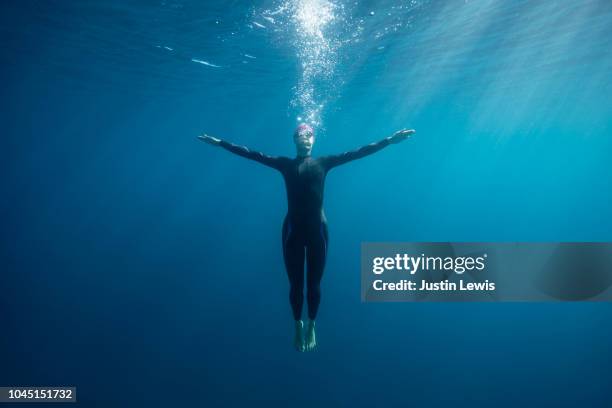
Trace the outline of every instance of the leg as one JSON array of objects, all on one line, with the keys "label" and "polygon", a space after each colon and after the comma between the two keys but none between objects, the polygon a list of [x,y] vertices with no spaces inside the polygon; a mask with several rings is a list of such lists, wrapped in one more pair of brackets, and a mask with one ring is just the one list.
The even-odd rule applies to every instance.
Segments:
[{"label": "leg", "polygon": [[322,222],[317,234],[311,238],[307,247],[307,264],[308,266],[307,283],[308,314],[309,320],[306,331],[305,342],[305,348],[309,351],[313,350],[316,346],[315,321],[321,297],[320,288],[320,284],[323,274],[327,253],[328,237],[327,224]]},{"label": "leg", "polygon": [[282,236],[283,250],[284,261],[290,285],[290,290],[289,297],[295,323],[295,332],[294,345],[298,351],[303,351],[304,347],[302,335],[303,324],[301,317],[304,299],[303,291],[304,287],[304,246],[301,239],[292,229],[289,221],[285,219]]},{"label": "leg", "polygon": [[307,248],[307,289],[308,311],[308,318],[315,321],[321,299],[320,284],[323,274],[326,260],[328,241],[328,237],[327,224],[323,221],[316,236],[312,237]]},{"label": "leg", "polygon": [[304,283],[304,261],[305,257],[303,244],[296,233],[292,229],[289,221],[285,220],[283,227],[283,253],[285,265],[290,285],[290,292],[289,296],[294,318],[296,321],[301,319],[302,307],[304,299],[303,293]]}]

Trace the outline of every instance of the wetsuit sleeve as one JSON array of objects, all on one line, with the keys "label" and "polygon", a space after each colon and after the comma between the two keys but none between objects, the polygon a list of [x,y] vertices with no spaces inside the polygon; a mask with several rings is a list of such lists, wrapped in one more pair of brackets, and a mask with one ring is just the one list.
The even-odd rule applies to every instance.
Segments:
[{"label": "wetsuit sleeve", "polygon": [[377,152],[390,144],[390,137],[385,138],[380,141],[369,144],[360,148],[356,150],[350,151],[335,155],[327,156],[324,159],[324,163],[328,170],[332,168],[346,163],[354,160],[359,159]]},{"label": "wetsuit sleeve", "polygon": [[236,145],[232,143],[226,141],[220,140],[219,146],[237,155],[248,159],[253,160],[270,167],[280,170],[282,158],[273,156],[269,156],[257,151],[253,151],[244,146]]}]

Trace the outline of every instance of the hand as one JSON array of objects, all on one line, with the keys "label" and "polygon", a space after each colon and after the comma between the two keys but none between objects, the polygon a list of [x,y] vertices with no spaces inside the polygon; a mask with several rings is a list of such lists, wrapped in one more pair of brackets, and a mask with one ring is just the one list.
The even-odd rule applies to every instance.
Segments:
[{"label": "hand", "polygon": [[205,134],[198,136],[198,139],[204,142],[212,145],[217,146],[220,144],[221,140],[217,138],[209,136]]},{"label": "hand", "polygon": [[399,143],[405,140],[416,131],[412,129],[403,129],[399,131],[398,131],[391,136],[390,141],[392,143]]}]

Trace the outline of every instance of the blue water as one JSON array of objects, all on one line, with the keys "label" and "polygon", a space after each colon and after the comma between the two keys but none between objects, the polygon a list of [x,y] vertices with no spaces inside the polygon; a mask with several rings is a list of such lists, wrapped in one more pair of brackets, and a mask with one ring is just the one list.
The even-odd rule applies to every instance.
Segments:
[{"label": "blue water", "polygon": [[[3,1],[0,17],[2,91],[0,118],[3,127],[0,193],[0,385],[77,385],[80,406],[484,406],[610,406],[612,310],[609,304],[361,304],[358,248],[365,241],[612,241],[612,173],[610,167],[612,116],[612,4],[608,1],[375,1],[305,0],[292,2],[184,1],[50,1]],[[318,322],[320,346],[318,352],[301,354],[291,350],[292,323],[280,247],[280,229],[286,206],[283,179],[272,171],[195,140],[203,132],[272,154],[293,155],[291,133],[299,119],[316,125],[316,155],[356,148],[407,126],[418,131],[409,141],[333,171],[328,177],[325,200],[331,240]]]}]

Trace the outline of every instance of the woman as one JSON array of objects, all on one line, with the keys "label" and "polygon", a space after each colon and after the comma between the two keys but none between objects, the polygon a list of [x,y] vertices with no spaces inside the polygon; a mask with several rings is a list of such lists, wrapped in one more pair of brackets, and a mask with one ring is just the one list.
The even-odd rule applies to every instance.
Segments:
[{"label": "woman", "polygon": [[[335,155],[313,158],[311,154],[315,139],[313,130],[309,125],[300,124],[293,133],[297,153],[295,158],[270,156],[206,135],[199,136],[199,139],[214,146],[219,146],[242,157],[256,161],[279,171],[284,177],[287,192],[288,212],[283,223],[282,238],[284,260],[290,284],[290,301],[295,321],[295,332],[294,345],[298,351],[311,351],[316,347],[315,322],[320,301],[320,284],[326,260],[328,241],[327,223],[323,209],[323,194],[325,177],[332,168],[377,152],[390,144],[400,143],[416,131],[404,129],[378,142],[367,145],[356,150]],[[304,325],[301,317],[304,298],[304,260],[307,264],[306,286],[307,290],[308,314],[309,319],[304,336]]]}]

